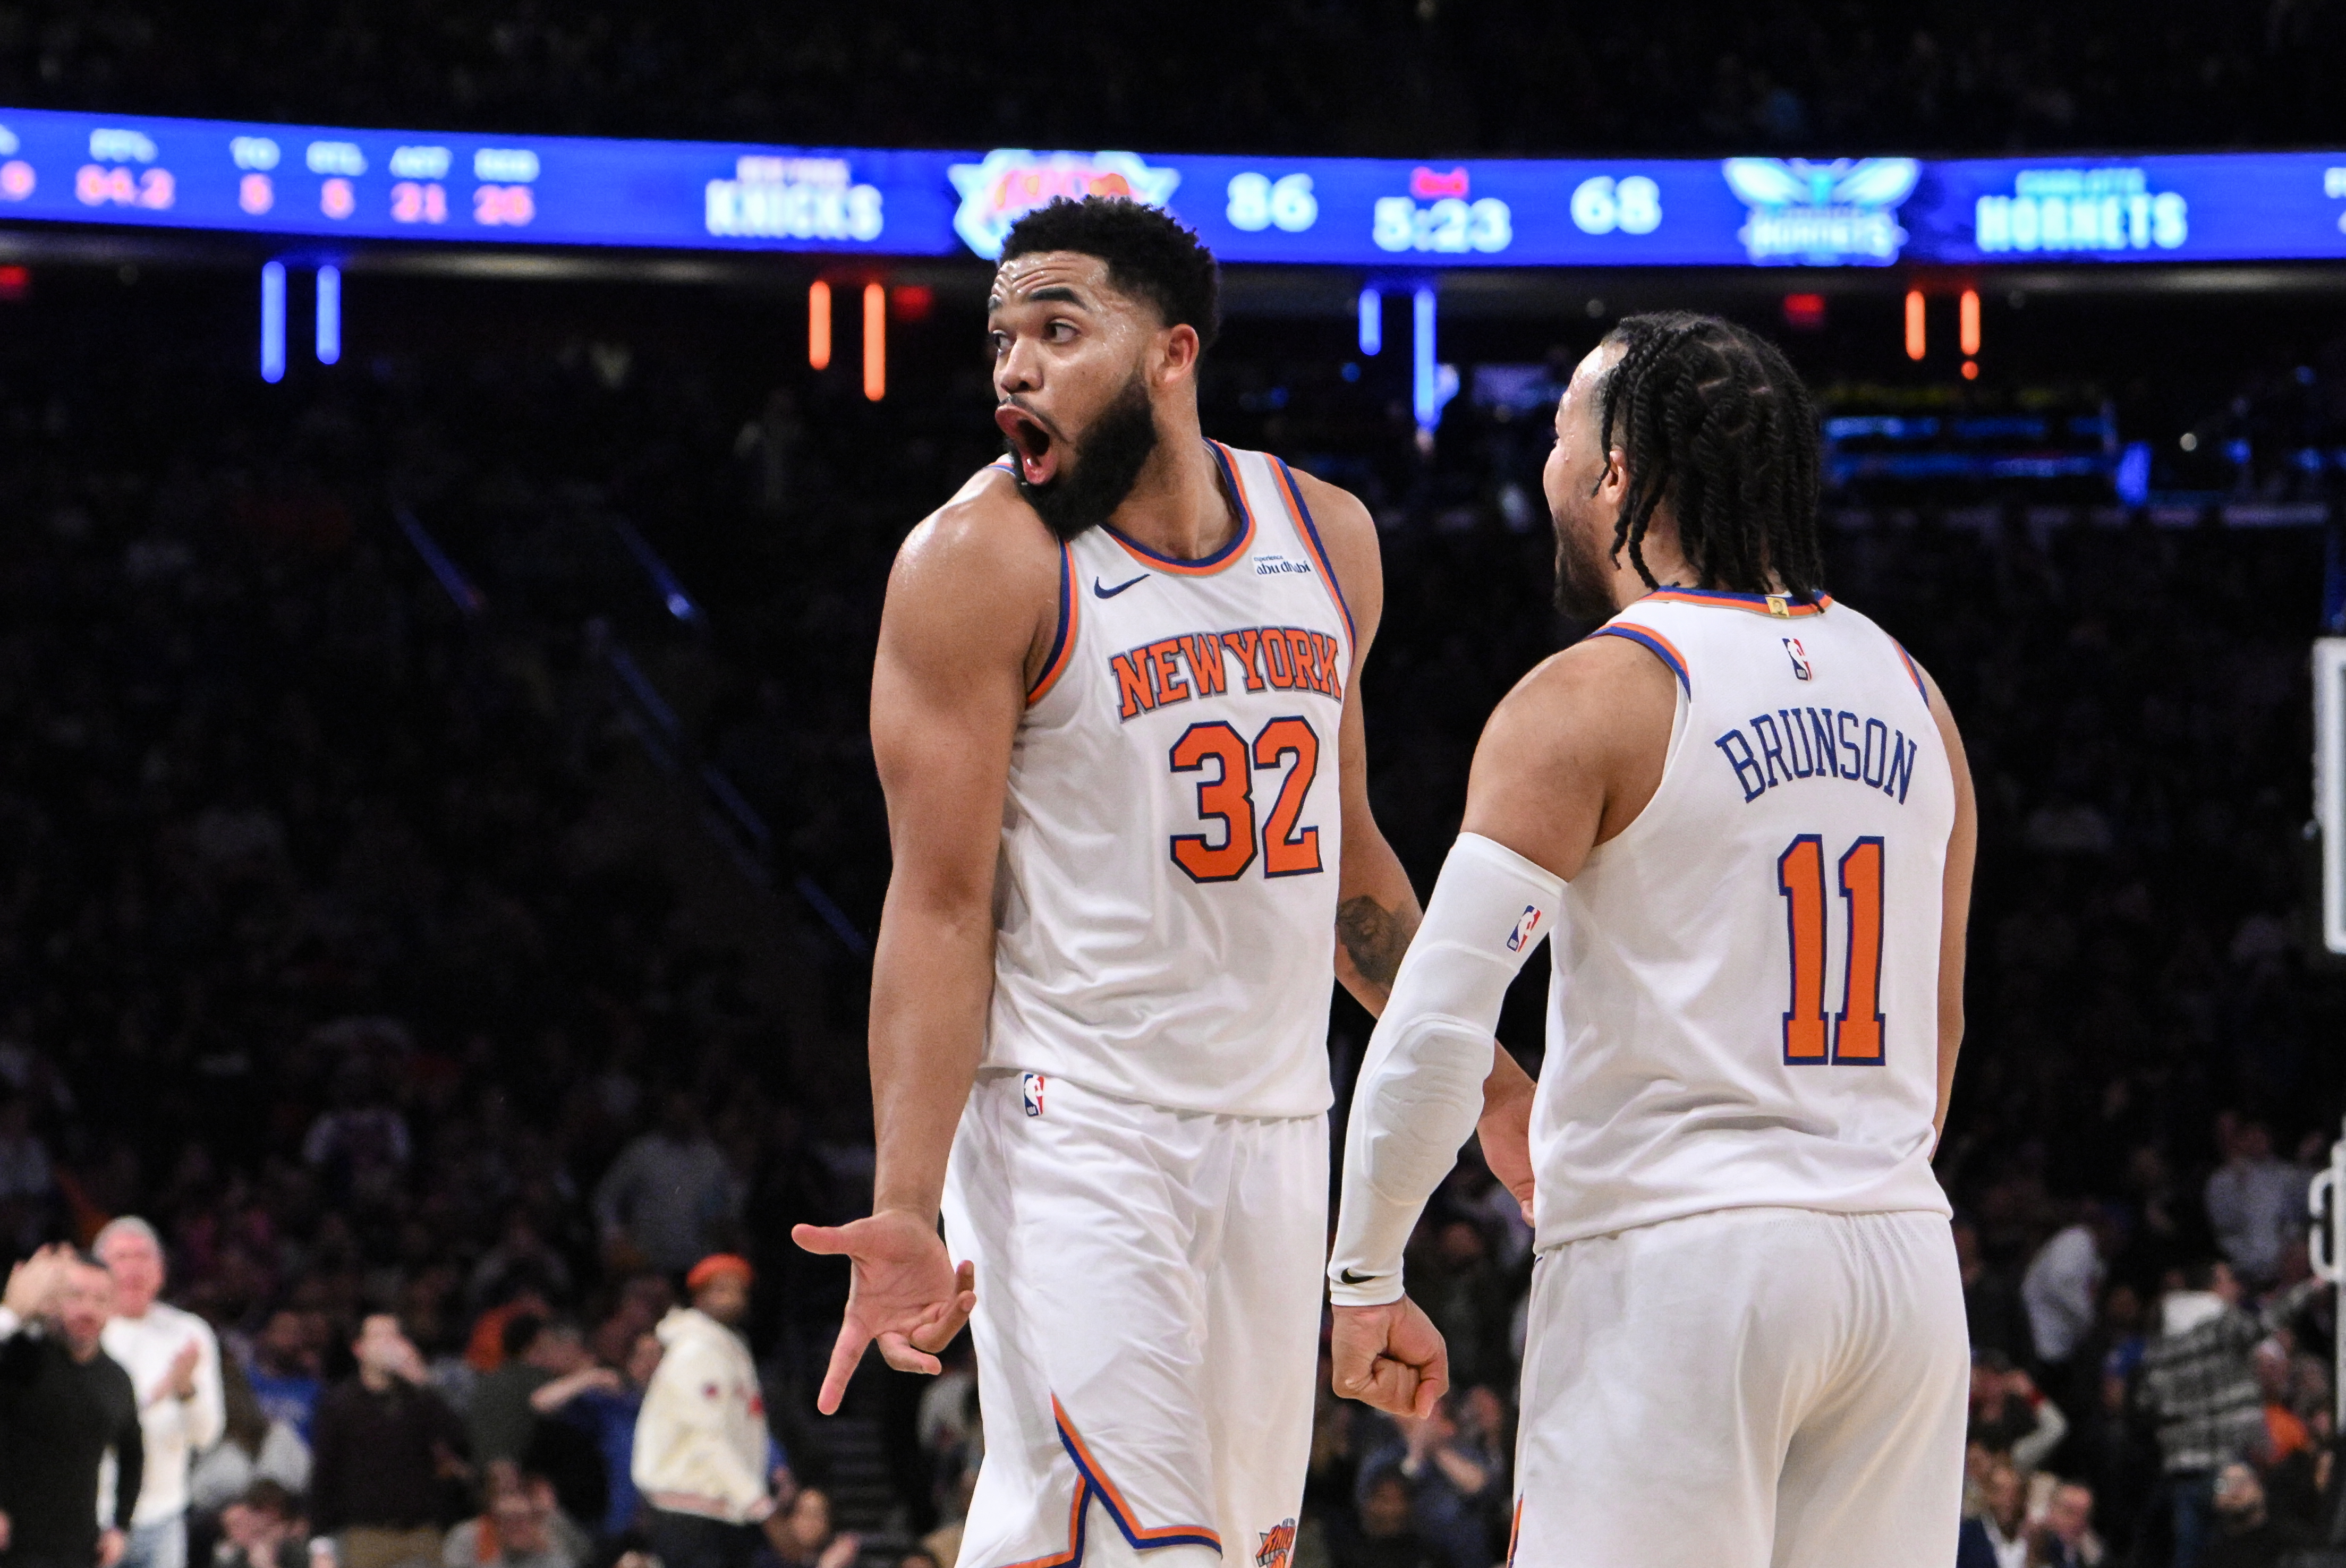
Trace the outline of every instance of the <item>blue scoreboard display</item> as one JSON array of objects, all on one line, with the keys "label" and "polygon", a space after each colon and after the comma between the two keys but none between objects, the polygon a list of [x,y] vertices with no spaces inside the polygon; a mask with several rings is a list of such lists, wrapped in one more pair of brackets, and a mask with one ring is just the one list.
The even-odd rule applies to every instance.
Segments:
[{"label": "blue scoreboard display", "polygon": [[154,226],[312,238],[991,257],[1018,215],[1059,195],[1122,194],[1167,207],[1193,227],[1224,260],[1410,270],[1462,266],[1876,266],[1920,264],[2199,262],[2346,259],[2346,152],[1923,160],[1904,158],[1408,161],[996,149],[966,153],[438,134],[0,109],[0,220]]}]

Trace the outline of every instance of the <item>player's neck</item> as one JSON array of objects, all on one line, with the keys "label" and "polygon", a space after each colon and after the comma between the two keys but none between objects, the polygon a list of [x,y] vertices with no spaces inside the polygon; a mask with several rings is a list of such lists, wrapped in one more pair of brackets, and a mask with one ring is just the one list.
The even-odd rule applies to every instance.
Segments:
[{"label": "player's neck", "polygon": [[1199,560],[1211,556],[1229,544],[1241,524],[1237,498],[1226,491],[1218,461],[1192,421],[1163,435],[1127,496],[1108,519],[1114,529],[1145,548],[1173,560]]}]

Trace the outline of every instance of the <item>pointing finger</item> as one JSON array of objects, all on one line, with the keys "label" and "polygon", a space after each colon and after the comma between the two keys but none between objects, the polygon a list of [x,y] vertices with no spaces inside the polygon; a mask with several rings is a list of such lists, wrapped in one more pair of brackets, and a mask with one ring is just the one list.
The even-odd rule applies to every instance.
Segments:
[{"label": "pointing finger", "polygon": [[843,1322],[832,1351],[817,1400],[817,1408],[821,1414],[831,1415],[838,1411],[846,1388],[870,1341],[870,1337],[850,1319]]}]

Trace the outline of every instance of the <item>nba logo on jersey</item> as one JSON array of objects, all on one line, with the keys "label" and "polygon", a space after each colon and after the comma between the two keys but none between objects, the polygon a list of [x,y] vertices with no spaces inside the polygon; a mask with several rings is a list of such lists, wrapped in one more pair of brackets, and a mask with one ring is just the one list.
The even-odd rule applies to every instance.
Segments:
[{"label": "nba logo on jersey", "polygon": [[1291,1555],[1297,1533],[1297,1521],[1290,1517],[1270,1532],[1259,1532],[1260,1545],[1255,1560],[1258,1568],[1285,1568]]},{"label": "nba logo on jersey", "polygon": [[1030,1118],[1043,1115],[1046,1078],[1044,1074],[1029,1072],[1023,1074],[1022,1085],[1025,1113]]},{"label": "nba logo on jersey", "polygon": [[1542,922],[1543,915],[1536,906],[1527,905],[1517,921],[1505,944],[1508,952],[1520,952],[1530,942]]},{"label": "nba logo on jersey", "polygon": [[1804,681],[1811,680],[1813,675],[1812,667],[1799,638],[1784,637],[1781,641],[1790,657],[1796,678]]}]

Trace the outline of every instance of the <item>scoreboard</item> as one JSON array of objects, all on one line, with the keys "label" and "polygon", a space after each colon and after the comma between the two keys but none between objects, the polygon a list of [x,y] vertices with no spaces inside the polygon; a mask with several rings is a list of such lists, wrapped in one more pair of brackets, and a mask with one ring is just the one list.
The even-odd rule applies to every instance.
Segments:
[{"label": "scoreboard", "polygon": [[840,252],[892,256],[994,255],[1016,216],[1059,195],[1123,194],[1168,208],[1227,261],[1330,265],[1402,271],[1485,266],[1852,266],[2346,260],[2346,152],[1928,159],[1884,156],[1807,159],[1354,159],[998,149],[956,152],[369,130],[0,108],[0,220],[208,229],[296,238]]}]

